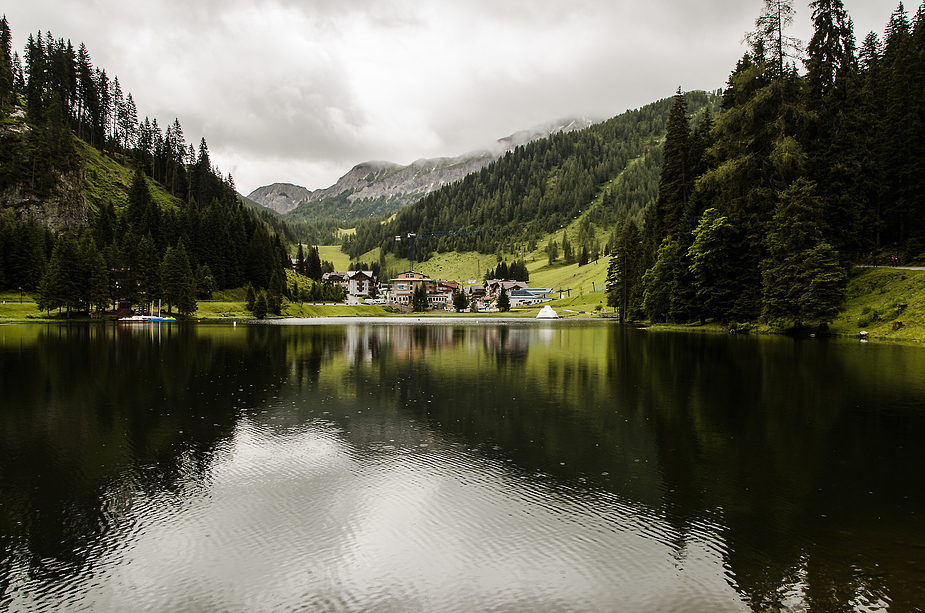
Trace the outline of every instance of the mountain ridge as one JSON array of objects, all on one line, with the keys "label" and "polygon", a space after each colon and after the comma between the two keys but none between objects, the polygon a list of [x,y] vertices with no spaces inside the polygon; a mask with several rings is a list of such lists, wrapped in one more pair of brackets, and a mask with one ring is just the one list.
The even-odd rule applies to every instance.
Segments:
[{"label": "mountain ridge", "polygon": [[312,220],[327,216],[345,220],[349,222],[376,215],[387,215],[437,190],[487,166],[509,151],[533,141],[557,133],[584,129],[600,121],[586,117],[569,117],[517,132],[497,140],[490,146],[453,157],[421,158],[406,165],[385,161],[368,161],[357,164],[330,187],[311,190],[293,183],[279,182],[257,188],[246,197],[287,217]]}]

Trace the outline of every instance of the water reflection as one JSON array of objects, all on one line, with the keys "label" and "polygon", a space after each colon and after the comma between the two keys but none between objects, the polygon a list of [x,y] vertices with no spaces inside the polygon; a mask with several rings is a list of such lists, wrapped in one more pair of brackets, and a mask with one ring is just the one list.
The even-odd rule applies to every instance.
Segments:
[{"label": "water reflection", "polygon": [[810,610],[827,611],[911,610],[925,600],[921,480],[925,359],[917,348],[695,335],[661,335],[604,324],[544,323],[407,324],[334,321],[326,325],[180,326],[153,328],[0,326],[0,485],[3,547],[0,606],[14,610],[282,610],[613,610]]}]

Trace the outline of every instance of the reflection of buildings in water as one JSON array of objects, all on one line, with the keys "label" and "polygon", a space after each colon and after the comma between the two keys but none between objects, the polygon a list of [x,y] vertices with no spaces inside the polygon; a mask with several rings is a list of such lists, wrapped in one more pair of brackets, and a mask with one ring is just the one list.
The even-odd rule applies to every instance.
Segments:
[{"label": "reflection of buildings in water", "polygon": [[555,332],[552,328],[541,328],[536,331],[535,337],[546,347],[551,347]]},{"label": "reflection of buildings in water", "polygon": [[370,364],[375,361],[382,350],[386,348],[396,357],[408,359],[422,358],[437,351],[465,347],[467,351],[472,352],[480,348],[492,355],[525,356],[528,352],[530,342],[539,340],[548,346],[553,339],[554,331],[550,329],[538,330],[529,327],[495,326],[480,327],[408,322],[410,324],[363,324],[349,325],[344,328],[341,350],[349,362]]},{"label": "reflection of buildings in water", "polygon": [[516,328],[511,328],[507,326],[499,326],[484,330],[484,345],[487,353],[498,355],[502,354],[506,356],[524,356],[527,354],[529,345],[529,330]]},{"label": "reflection of buildings in water", "polygon": [[373,335],[369,334],[367,326],[352,325],[346,327],[344,335],[343,346],[343,351],[348,361],[352,363],[357,363],[362,362],[368,364],[372,363],[374,355],[373,346],[377,345],[376,340]]}]

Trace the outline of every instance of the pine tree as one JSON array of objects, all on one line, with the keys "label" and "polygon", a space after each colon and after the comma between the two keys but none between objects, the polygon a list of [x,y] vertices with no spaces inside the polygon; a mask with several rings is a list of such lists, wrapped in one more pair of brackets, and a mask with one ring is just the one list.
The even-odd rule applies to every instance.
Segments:
[{"label": "pine tree", "polygon": [[502,312],[506,312],[510,310],[510,298],[505,288],[502,285],[497,301],[497,305],[498,309]]},{"label": "pine tree", "polygon": [[266,317],[268,313],[268,300],[265,292],[261,291],[258,295],[251,310],[253,311],[254,315],[257,319],[262,319]]},{"label": "pine tree", "polygon": [[156,206],[153,201],[144,175],[141,170],[135,170],[129,193],[129,201],[126,210],[127,221],[135,230],[138,235],[143,236],[150,233],[154,236],[157,232],[157,228],[150,227],[155,218],[150,209]]},{"label": "pine tree", "polygon": [[424,283],[420,283],[415,286],[412,296],[412,312],[424,312],[428,307],[428,299],[427,290]]},{"label": "pine tree", "polygon": [[734,306],[738,293],[738,272],[736,268],[735,230],[726,217],[721,215],[714,207],[705,211],[694,233],[694,241],[688,252],[691,262],[690,270],[693,274],[697,300],[702,310],[700,316],[701,320],[710,317],[726,321]]},{"label": "pine tree", "polygon": [[746,40],[756,49],[762,49],[769,54],[768,61],[774,77],[779,78],[785,76],[785,68],[789,60],[798,60],[803,46],[801,41],[786,34],[787,28],[792,25],[793,17],[795,13],[792,0],[765,0],[765,6],[760,16],[756,19],[754,31],[746,34]]},{"label": "pine tree", "polygon": [[645,272],[642,278],[643,290],[643,308],[651,321],[667,321],[672,310],[672,296],[676,291],[676,282],[681,264],[681,247],[679,242],[671,236],[667,236],[659,248],[655,264]]},{"label": "pine tree", "polygon": [[304,276],[307,276],[307,264],[305,260],[305,256],[301,240],[298,244],[298,247],[296,259],[296,272]]},{"label": "pine tree", "polygon": [[562,245],[562,251],[564,260],[566,264],[570,264],[574,262],[574,257],[571,245],[569,241],[568,242],[567,232],[563,232]]},{"label": "pine tree", "polygon": [[847,78],[856,68],[855,41],[852,22],[845,9],[841,0],[813,0],[809,6],[813,9],[812,17],[814,25],[814,33],[807,47],[808,56],[804,63],[807,69],[806,78],[810,99],[821,102],[836,84]]},{"label": "pine tree", "polygon": [[551,240],[547,246],[546,250],[548,259],[548,264],[551,266],[558,257],[558,246],[555,240]]},{"label": "pine tree", "polygon": [[453,294],[453,305],[456,312],[462,312],[466,310],[469,305],[469,301],[464,291],[457,287]]},{"label": "pine tree", "polygon": [[587,246],[583,245],[581,249],[580,254],[578,259],[578,263],[579,267],[583,266],[587,264],[589,260],[589,254]]},{"label": "pine tree", "polygon": [[255,307],[256,297],[255,291],[253,285],[248,282],[246,288],[245,308],[250,311],[253,311]]},{"label": "pine tree", "polygon": [[650,249],[654,252],[665,237],[677,233],[692,190],[694,177],[691,156],[691,134],[687,110],[687,102],[679,87],[674,99],[666,128],[662,168],[659,179],[658,197],[650,215],[647,217],[645,229]]},{"label": "pine tree", "polygon": [[104,310],[111,300],[111,284],[109,267],[103,253],[98,251],[95,247],[85,255],[85,264],[89,270],[89,285],[87,297],[88,302],[88,306],[97,308],[97,310]]},{"label": "pine tree", "polygon": [[13,101],[14,72],[12,52],[12,34],[6,17],[4,14],[0,20],[0,109]]},{"label": "pine tree", "polygon": [[211,299],[213,294],[218,288],[216,281],[208,265],[204,264],[196,268],[196,279],[197,295],[204,299]]},{"label": "pine tree", "polygon": [[322,272],[319,250],[317,246],[311,246],[308,251],[305,275],[306,276],[316,281],[321,281],[323,273]]},{"label": "pine tree", "polygon": [[763,290],[764,306],[762,315],[768,322],[781,327],[798,326],[809,323],[826,323],[834,317],[844,299],[847,282],[846,270],[838,263],[837,253],[824,239],[822,202],[815,194],[815,184],[800,178],[781,196],[767,240],[769,256],[763,264]]},{"label": "pine tree", "polygon": [[196,289],[195,280],[184,244],[181,239],[176,248],[168,247],[163,259],[161,267],[161,276],[163,293],[168,305],[168,312],[172,312],[172,306],[176,305],[181,315],[191,315],[196,311],[197,307],[195,296]]},{"label": "pine tree", "polygon": [[621,322],[625,322],[635,318],[641,306],[641,277],[640,262],[641,246],[640,235],[635,223],[628,219],[623,225],[618,235],[611,254],[605,286],[608,305],[618,310]]}]

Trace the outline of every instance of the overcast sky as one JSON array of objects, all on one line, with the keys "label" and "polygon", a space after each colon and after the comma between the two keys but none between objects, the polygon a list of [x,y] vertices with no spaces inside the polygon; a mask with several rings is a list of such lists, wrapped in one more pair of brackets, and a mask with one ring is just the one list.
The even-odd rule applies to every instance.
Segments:
[{"label": "overcast sky", "polygon": [[[745,49],[742,40],[764,5],[760,0],[210,0],[14,0],[4,8],[20,56],[29,33],[52,31],[52,36],[86,44],[94,65],[119,78],[123,91],[132,93],[141,117],[157,118],[162,129],[178,117],[188,142],[206,138],[213,161],[225,173],[231,172],[242,194],[274,182],[291,182],[313,189],[328,187],[360,161],[383,160],[406,164],[423,157],[454,156],[483,147],[514,132],[568,116],[610,117],[683,90],[721,88]],[[842,0],[854,21],[859,44],[870,30],[881,35],[899,0]],[[799,0],[792,34],[807,42],[811,35],[810,10]],[[905,6],[912,17],[918,5]]]}]

